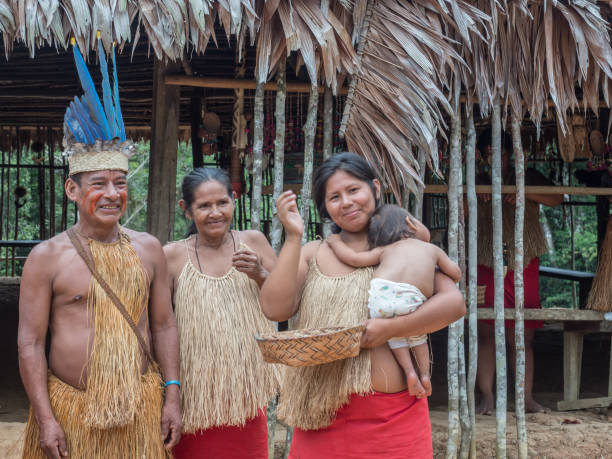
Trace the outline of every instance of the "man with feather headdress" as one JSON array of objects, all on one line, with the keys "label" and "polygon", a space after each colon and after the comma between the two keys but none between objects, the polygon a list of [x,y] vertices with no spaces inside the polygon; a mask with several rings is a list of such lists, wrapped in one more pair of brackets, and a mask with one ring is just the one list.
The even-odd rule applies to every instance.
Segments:
[{"label": "man with feather headdress", "polygon": [[[102,74],[103,104],[99,99],[81,53],[74,45],[74,57],[85,95],[72,101],[64,118],[64,147],[69,163],[69,177],[65,183],[65,194],[78,206],[79,222],[68,230],[36,246],[27,259],[21,280],[19,331],[18,335],[20,371],[31,405],[30,416],[26,429],[23,457],[119,458],[123,457],[164,458],[179,439],[182,427],[180,407],[179,356],[177,326],[171,307],[166,264],[160,243],[151,235],[122,228],[118,223],[126,208],[128,156],[132,147],[126,140],[119,102],[116,65],[114,71],[114,90],[110,86],[104,49],[99,41],[99,57]],[[47,329],[51,332],[48,362],[44,352]],[[166,382],[163,394],[162,375]]]}]

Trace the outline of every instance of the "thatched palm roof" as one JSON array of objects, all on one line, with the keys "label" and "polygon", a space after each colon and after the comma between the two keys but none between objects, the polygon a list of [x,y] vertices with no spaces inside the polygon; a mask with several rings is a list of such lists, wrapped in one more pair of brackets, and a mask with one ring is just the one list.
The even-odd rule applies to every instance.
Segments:
[{"label": "thatched palm roof", "polygon": [[395,189],[403,182],[412,186],[417,166],[412,151],[413,144],[428,152],[435,168],[439,135],[445,132],[445,111],[450,109],[451,75],[460,75],[467,98],[479,103],[484,115],[498,93],[517,114],[529,111],[532,120],[538,123],[551,97],[561,122],[565,120],[567,109],[579,108],[575,87],[582,86],[584,105],[596,109],[601,91],[607,103],[612,72],[612,60],[607,23],[600,15],[600,5],[592,0],[506,0],[502,2],[451,0],[44,0],[0,0],[0,31],[7,56],[15,42],[23,42],[34,57],[38,46],[49,45],[64,49],[73,35],[83,52],[94,48],[97,30],[107,50],[116,41],[120,48],[136,44],[144,32],[158,59],[181,60],[194,53],[204,53],[211,42],[216,43],[215,22],[222,24],[225,34],[235,36],[238,49],[246,40],[257,47],[255,78],[261,83],[272,76],[280,60],[293,52],[297,55],[298,67],[303,64],[312,83],[330,86],[335,91],[347,78],[354,86],[346,132],[348,146],[377,163]]}]

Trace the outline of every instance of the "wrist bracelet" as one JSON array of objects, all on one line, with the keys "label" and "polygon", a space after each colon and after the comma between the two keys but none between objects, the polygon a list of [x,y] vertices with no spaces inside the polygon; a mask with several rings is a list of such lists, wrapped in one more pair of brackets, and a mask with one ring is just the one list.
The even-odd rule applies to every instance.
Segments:
[{"label": "wrist bracelet", "polygon": [[168,387],[170,385],[177,385],[179,388],[180,390],[181,386],[181,385],[179,381],[177,380],[169,380],[164,383],[164,388]]}]

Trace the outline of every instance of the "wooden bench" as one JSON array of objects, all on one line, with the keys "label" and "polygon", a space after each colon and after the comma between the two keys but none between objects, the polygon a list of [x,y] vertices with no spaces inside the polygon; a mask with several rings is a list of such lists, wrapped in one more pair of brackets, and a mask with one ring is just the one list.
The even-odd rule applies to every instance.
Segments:
[{"label": "wooden bench", "polygon": [[[584,399],[579,399],[581,374],[583,340],[585,333],[612,333],[612,314],[589,310],[579,310],[564,308],[548,308],[544,309],[524,309],[524,320],[534,320],[557,321],[564,323],[563,341],[564,399],[557,403],[557,409],[561,411],[600,407],[606,407],[612,405],[612,340],[607,397],[603,397]],[[494,310],[490,308],[479,308],[477,312],[478,319],[494,319]],[[515,309],[506,308],[504,312],[505,319],[510,320],[514,319]]]}]

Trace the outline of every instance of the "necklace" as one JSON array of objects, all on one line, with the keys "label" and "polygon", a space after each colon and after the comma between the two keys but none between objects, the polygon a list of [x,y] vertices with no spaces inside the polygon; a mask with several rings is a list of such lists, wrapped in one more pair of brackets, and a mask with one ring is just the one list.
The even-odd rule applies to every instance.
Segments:
[{"label": "necklace", "polygon": [[[194,248],[197,262],[200,273],[203,273],[201,266],[197,248],[198,248],[198,234],[196,231],[194,241]],[[229,232],[232,239],[232,245],[235,251],[236,248],[235,245],[234,235],[233,237],[233,232],[230,230]]]}]

